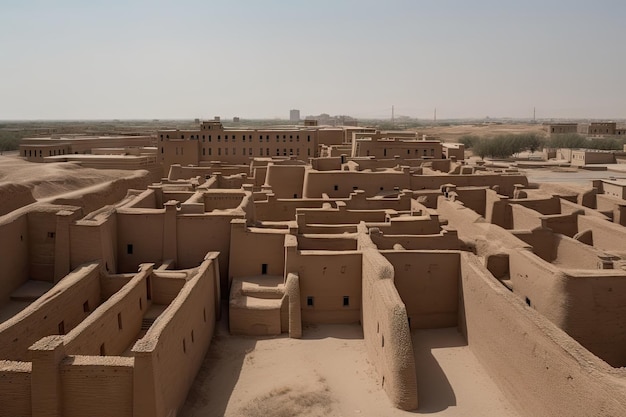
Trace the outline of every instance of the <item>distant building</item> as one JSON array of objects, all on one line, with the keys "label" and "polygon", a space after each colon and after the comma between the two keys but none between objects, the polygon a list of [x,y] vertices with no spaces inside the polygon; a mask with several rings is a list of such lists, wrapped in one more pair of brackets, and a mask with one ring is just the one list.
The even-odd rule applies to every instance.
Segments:
[{"label": "distant building", "polygon": [[573,134],[577,133],[578,129],[578,123],[552,123],[548,124],[543,124],[549,136],[560,134]]},{"label": "distant building", "polygon": [[582,124],[578,125],[578,133],[589,136],[612,136],[616,134],[616,122],[594,122],[587,124]]},{"label": "distant building", "polygon": [[291,111],[290,109],[290,121],[296,123],[298,123],[300,120],[300,110],[296,109],[292,109]]}]

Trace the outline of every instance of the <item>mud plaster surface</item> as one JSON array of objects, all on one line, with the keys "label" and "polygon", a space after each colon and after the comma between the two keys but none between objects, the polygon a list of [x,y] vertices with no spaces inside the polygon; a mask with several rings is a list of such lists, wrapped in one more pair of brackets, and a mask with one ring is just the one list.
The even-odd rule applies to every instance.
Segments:
[{"label": "mud plaster surface", "polygon": [[[286,337],[263,339],[230,336],[221,322],[219,329],[181,412],[180,416],[281,416],[408,416],[415,413],[401,411],[392,407],[376,379],[375,371],[367,360],[361,329],[359,325],[323,325],[305,327],[303,340],[290,339]],[[518,415],[483,369],[455,328],[414,331],[412,335],[418,372],[420,406],[416,413],[440,416],[492,416],[505,417]]]}]

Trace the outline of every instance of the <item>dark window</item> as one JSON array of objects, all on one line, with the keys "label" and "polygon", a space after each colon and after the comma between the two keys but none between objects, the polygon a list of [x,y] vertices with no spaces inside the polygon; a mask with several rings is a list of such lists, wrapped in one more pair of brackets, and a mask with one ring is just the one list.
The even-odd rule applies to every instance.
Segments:
[{"label": "dark window", "polygon": [[100,345],[100,356],[105,356],[105,347],[104,343]]},{"label": "dark window", "polygon": [[48,232],[47,237],[48,235],[48,238],[54,239],[55,237],[55,232]]},{"label": "dark window", "polygon": [[127,254],[132,255],[133,253],[133,244],[127,244]]},{"label": "dark window", "polygon": [[186,342],[184,338],[183,338],[182,342],[183,352],[186,353]]},{"label": "dark window", "polygon": [[141,311],[143,308],[142,302],[142,298],[139,298],[139,307]]},{"label": "dark window", "polygon": [[334,190],[337,191],[338,191],[338,185],[334,185]]},{"label": "dark window", "polygon": [[64,321],[61,321],[58,325],[58,334],[60,335],[64,335],[65,333],[64,325]]},{"label": "dark window", "polygon": [[349,306],[349,296],[343,296],[343,306],[345,307]]},{"label": "dark window", "polygon": [[530,307],[531,305],[531,300],[527,297],[525,297],[525,301],[528,306]]},{"label": "dark window", "polygon": [[118,313],[117,315],[118,329],[121,330],[122,330],[122,318],[121,313]]},{"label": "dark window", "polygon": [[314,306],[314,300],[313,296],[307,296],[307,306],[312,306],[310,307]]},{"label": "dark window", "polygon": [[84,312],[88,312],[90,311],[89,302],[87,301],[86,300],[83,304],[83,310]]},{"label": "dark window", "polygon": [[263,265],[262,263],[262,275],[266,275],[268,272],[268,264],[264,263]]}]

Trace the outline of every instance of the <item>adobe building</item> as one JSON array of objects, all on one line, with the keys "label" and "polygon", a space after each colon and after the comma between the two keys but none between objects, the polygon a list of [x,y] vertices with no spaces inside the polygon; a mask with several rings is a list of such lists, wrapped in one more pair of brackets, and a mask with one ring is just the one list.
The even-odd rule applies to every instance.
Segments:
[{"label": "adobe building", "polygon": [[[405,138],[354,139],[372,153],[405,151],[412,157],[312,156],[310,163],[274,154],[288,145],[304,154],[319,147],[321,129],[225,130],[218,121],[204,122],[199,131],[159,131],[159,155],[162,149],[169,176],[154,184],[130,180],[109,191],[86,190],[81,197],[35,203],[23,194],[20,207],[2,206],[0,252],[5,270],[0,301],[0,416],[176,416],[204,360],[219,361],[219,357],[206,357],[218,321],[225,321],[231,333],[252,338],[283,334],[295,339],[306,337],[308,327],[333,324],[357,325],[371,367],[363,370],[387,394],[390,406],[419,411],[426,389],[417,382],[426,374],[417,362],[413,336],[420,330],[454,328],[519,416],[626,415],[625,232],[614,204],[624,201],[620,183],[598,182],[580,194],[549,192],[530,183],[523,173],[468,167],[452,159],[442,159],[442,144]],[[215,162],[214,150],[229,147],[230,158]],[[202,149],[211,149],[211,158],[188,163],[183,158],[202,157]]]},{"label": "adobe building", "polygon": [[550,136],[562,134],[574,134],[578,132],[578,123],[544,123],[543,125],[549,137]]}]

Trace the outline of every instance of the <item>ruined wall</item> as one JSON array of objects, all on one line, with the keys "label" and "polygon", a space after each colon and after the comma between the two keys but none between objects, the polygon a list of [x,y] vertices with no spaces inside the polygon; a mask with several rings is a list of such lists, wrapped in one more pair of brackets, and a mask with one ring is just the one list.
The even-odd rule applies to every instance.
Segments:
[{"label": "ruined wall", "polygon": [[0,406],[0,417],[31,417],[31,366],[30,362],[19,362],[0,360]]},{"label": "ruined wall", "polygon": [[624,252],[626,247],[626,234],[623,227],[617,224],[591,216],[577,216],[578,231],[591,230],[593,235],[593,246],[602,250],[620,252]]},{"label": "ruined wall", "polygon": [[102,265],[109,273],[116,273],[119,269],[117,266],[118,247],[117,226],[117,218],[116,214],[111,212],[94,219],[82,219],[70,225],[70,267],[74,268],[83,263],[90,262],[96,260],[102,260]]},{"label": "ruined wall", "polygon": [[458,314],[459,294],[458,288],[460,268],[459,252],[415,251],[391,251],[385,250],[380,253],[392,264],[394,271],[394,282],[399,295],[404,303],[411,329],[452,327],[457,325]]},{"label": "ruined wall", "polygon": [[30,188],[24,185],[13,183],[0,183],[0,217],[12,211],[30,204],[36,201],[33,196]]},{"label": "ruined wall", "polygon": [[294,273],[299,274],[302,312],[302,323],[358,323],[361,313],[361,253],[354,251],[297,251],[295,237],[288,235],[286,241],[286,259],[285,274]]},{"label": "ruined wall", "polygon": [[299,166],[279,165],[269,164],[267,168],[266,180],[265,185],[270,187],[277,198],[302,198],[302,194],[305,172],[305,166]]},{"label": "ruined wall", "polygon": [[100,304],[100,285],[99,266],[97,263],[80,267],[67,276],[52,289],[15,316],[0,324],[0,341],[0,358],[5,359],[27,361],[30,357],[28,348],[39,339],[48,335],[59,334],[61,330],[68,332],[76,326]]},{"label": "ruined wall", "polygon": [[385,222],[386,216],[385,210],[346,210],[344,205],[340,205],[339,209],[298,209],[296,214],[305,216],[305,220],[306,224],[357,224],[361,221],[370,222]]},{"label": "ruined wall", "polygon": [[106,417],[110,416],[133,417],[133,358],[89,356],[68,356],[60,363],[59,370],[61,390],[62,412],[63,417],[83,417],[87,415],[95,417]]},{"label": "ruined wall", "polygon": [[29,277],[28,256],[29,252],[28,233],[28,223],[26,214],[4,216],[0,221],[0,262],[3,266],[2,277],[2,285],[0,285],[0,303],[4,303],[8,301],[11,293],[26,281]]},{"label": "ruined wall", "polygon": [[385,235],[432,235],[440,233],[441,226],[439,222],[439,217],[435,215],[425,215],[423,216],[412,216],[392,217],[389,222],[382,223],[368,222],[366,226],[379,228]]},{"label": "ruined wall", "polygon": [[541,213],[521,205],[515,204],[511,204],[510,206],[512,214],[512,228],[516,230],[531,230],[535,228],[541,227]]},{"label": "ruined wall", "polygon": [[270,195],[266,201],[254,201],[256,216],[259,221],[286,221],[293,220],[295,217],[297,208],[321,208],[323,204],[322,200],[318,199],[314,200],[298,199],[276,199],[275,196]]},{"label": "ruined wall", "polygon": [[497,225],[506,229],[511,229],[513,226],[512,211],[508,202],[508,197],[500,195],[494,190],[486,190],[485,199],[485,219],[490,223]]},{"label": "ruined wall", "polygon": [[364,339],[369,361],[374,365],[383,389],[387,394],[390,401],[395,407],[405,410],[417,409],[418,403],[417,382],[413,348],[406,309],[394,285],[394,268],[377,250],[365,234],[365,230],[361,227],[359,239],[360,247],[363,254],[362,259],[363,281],[362,289],[363,293],[361,322],[363,327]]},{"label": "ruined wall", "polygon": [[65,349],[68,355],[99,355],[104,351],[105,355],[112,356],[121,355],[135,339],[141,328],[143,316],[148,307],[146,279],[151,275],[152,265],[143,265],[135,277],[119,291],[103,303],[90,315],[71,331],[64,338]]},{"label": "ruined wall", "polygon": [[623,383],[615,383],[626,378],[623,371],[615,371],[587,351],[496,281],[480,263],[477,258],[468,253],[462,253],[462,287],[464,318],[462,322],[471,349],[496,383],[524,417],[550,417],[560,415],[575,417],[626,415],[626,390]]},{"label": "ruined wall", "polygon": [[303,191],[303,197],[308,198],[316,198],[321,197],[325,192],[330,198],[343,197],[348,197],[351,192],[356,189],[363,190],[366,196],[376,195],[381,191],[387,191],[394,190],[395,187],[402,189],[410,188],[410,180],[408,172],[361,172],[339,171],[307,171],[305,175]]},{"label": "ruined wall", "polygon": [[451,249],[451,250],[460,249],[460,243],[456,231],[443,230],[440,234],[426,235],[384,235],[380,233],[374,233],[372,229],[369,236],[379,249],[393,249],[396,244],[401,245],[404,249],[411,250],[433,250],[438,249],[442,250]]},{"label": "ruined wall", "polygon": [[57,228],[57,221],[56,210],[38,210],[36,211],[30,211],[27,216],[28,220],[28,238],[29,254],[28,258],[29,268],[29,279],[54,282],[55,248],[55,240]]},{"label": "ruined wall", "polygon": [[298,247],[301,250],[326,250],[345,251],[356,250],[357,248],[356,234],[324,235],[310,234],[312,235],[297,235]]},{"label": "ruined wall", "polygon": [[284,244],[286,229],[269,229],[247,228],[243,219],[234,219],[231,224],[230,243],[231,247],[229,265],[229,279],[260,275],[264,273],[270,275],[282,276],[284,272],[285,260]]},{"label": "ruined wall", "polygon": [[626,330],[621,324],[626,318],[626,307],[623,303],[623,294],[626,294],[626,272],[619,270],[578,270],[574,269],[562,270],[540,259],[527,251],[517,251],[509,254],[511,277],[515,294],[580,343],[590,351],[613,366],[617,367],[626,365]]},{"label": "ruined wall", "polygon": [[429,189],[438,189],[445,184],[453,184],[459,187],[475,186],[480,187],[486,186],[490,187],[498,185],[500,194],[512,197],[515,184],[528,185],[528,180],[524,175],[518,174],[509,174],[505,175],[499,174],[477,174],[475,175],[412,175],[410,178],[410,189],[414,190]]},{"label": "ruined wall", "polygon": [[195,267],[202,262],[207,252],[212,251],[219,252],[219,261],[222,297],[228,297],[229,283],[228,271],[230,255],[230,241],[231,219],[244,218],[244,214],[227,214],[219,215],[213,214],[211,215],[181,215],[177,216],[178,266],[183,267]]},{"label": "ruined wall", "polygon": [[486,213],[486,188],[472,187],[458,187],[456,190],[457,198],[467,207],[473,210],[484,217],[485,217]]},{"label": "ruined wall", "polygon": [[216,306],[219,302],[219,296],[216,292],[216,281],[219,281],[219,270],[216,260],[217,253],[207,254],[207,259],[200,267],[197,274],[188,281],[176,298],[161,315],[142,339],[135,344],[132,350],[135,360],[134,386],[133,391],[134,404],[133,417],[162,417],[175,415],[184,402],[207,351],[214,331],[216,318]]}]

